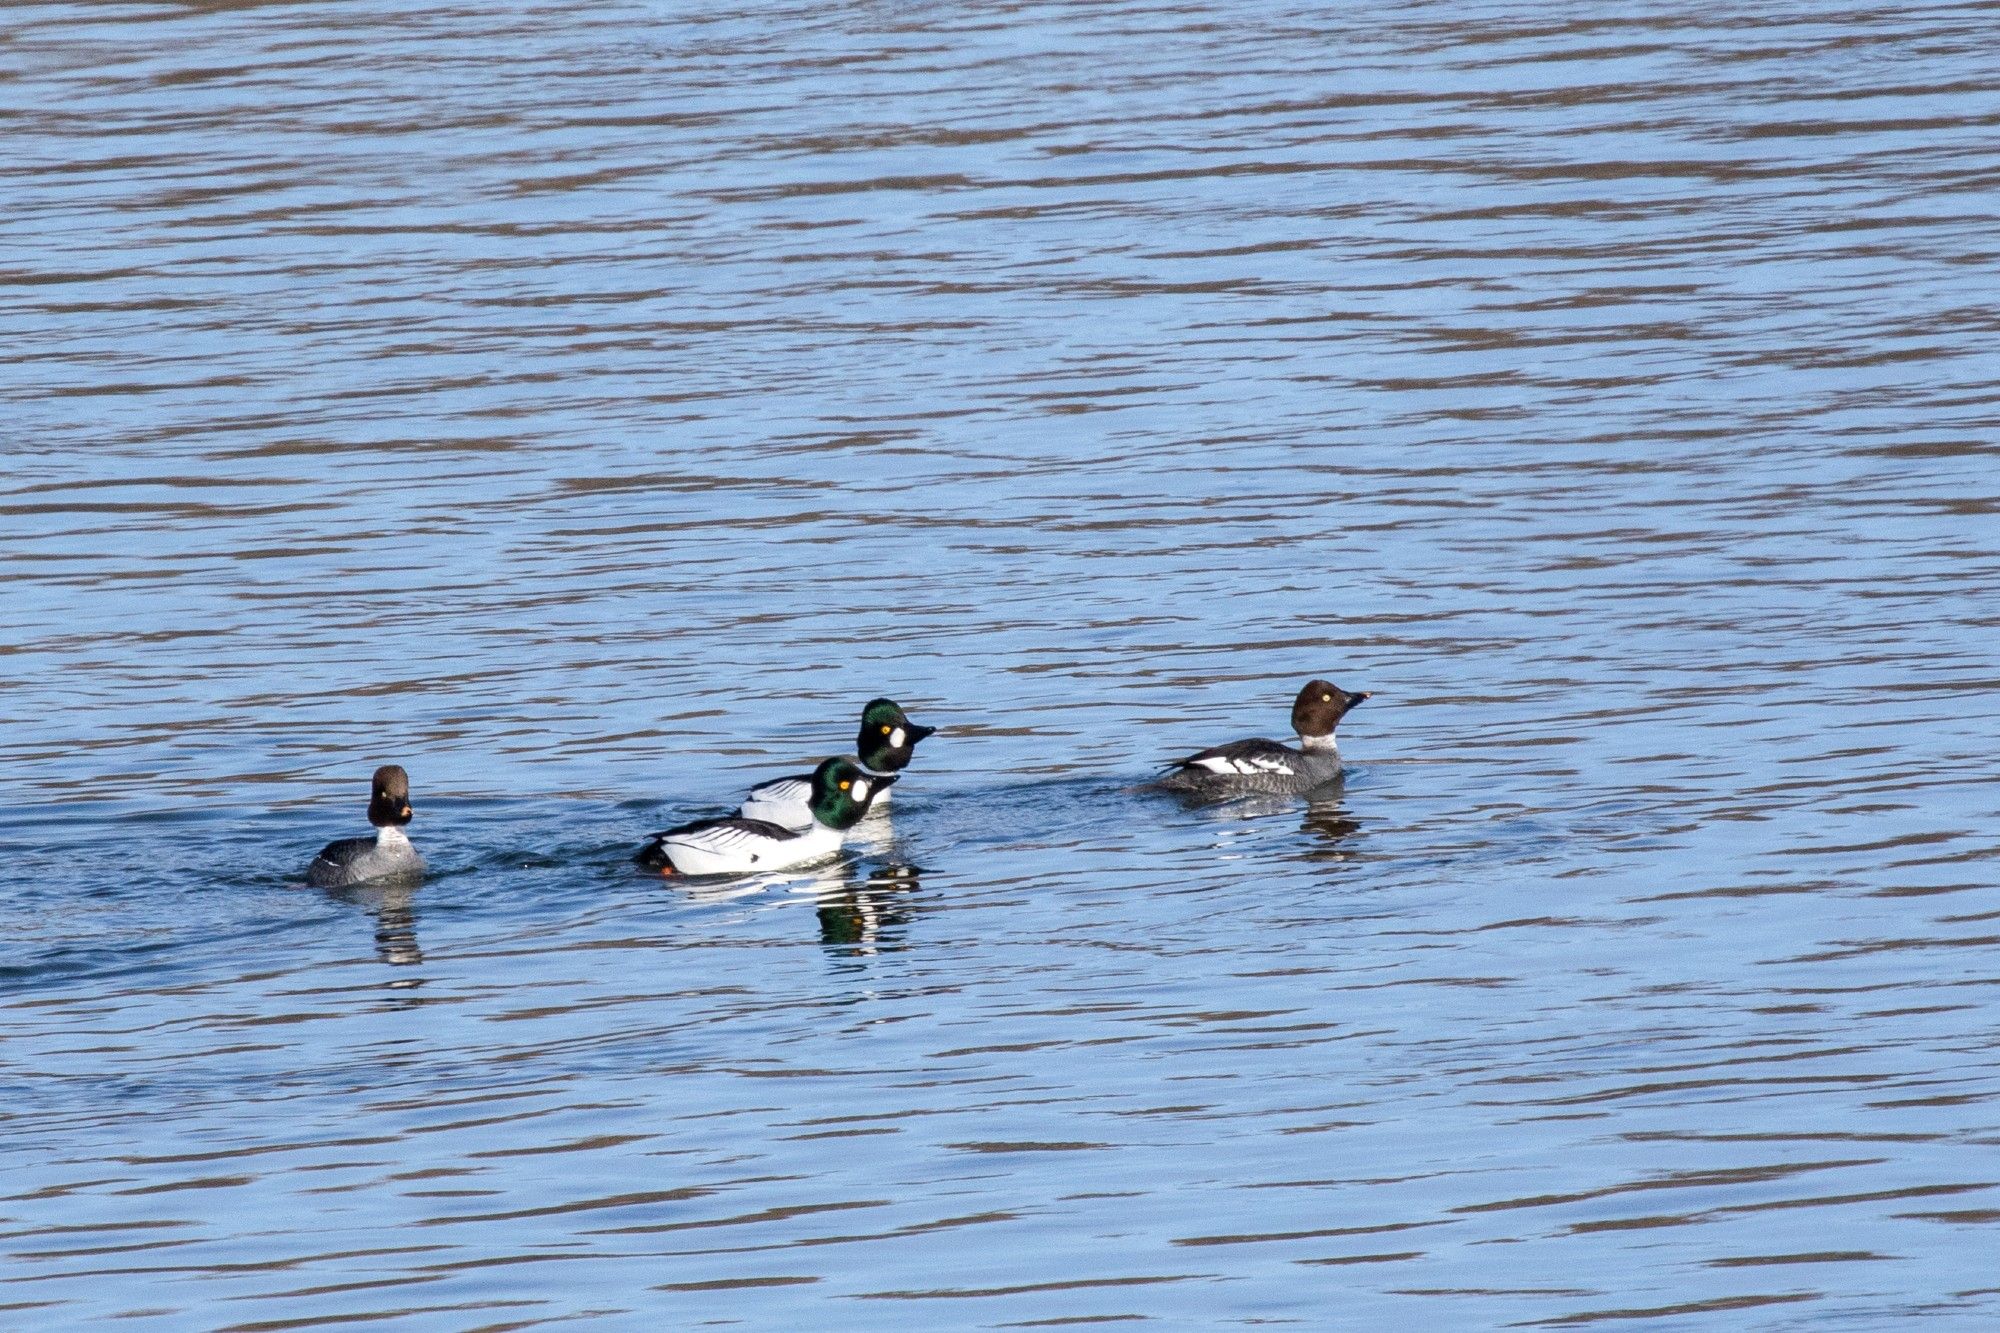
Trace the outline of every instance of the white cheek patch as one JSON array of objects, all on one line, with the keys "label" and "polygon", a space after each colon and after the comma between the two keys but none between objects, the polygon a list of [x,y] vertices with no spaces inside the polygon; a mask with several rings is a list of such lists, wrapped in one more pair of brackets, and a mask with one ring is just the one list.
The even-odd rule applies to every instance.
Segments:
[{"label": "white cheek patch", "polygon": [[891,732],[889,739],[892,748],[900,748],[905,744],[906,734],[904,728],[898,727]]},{"label": "white cheek patch", "polygon": [[867,801],[871,786],[864,780],[856,780],[853,785],[850,796],[857,802]]}]

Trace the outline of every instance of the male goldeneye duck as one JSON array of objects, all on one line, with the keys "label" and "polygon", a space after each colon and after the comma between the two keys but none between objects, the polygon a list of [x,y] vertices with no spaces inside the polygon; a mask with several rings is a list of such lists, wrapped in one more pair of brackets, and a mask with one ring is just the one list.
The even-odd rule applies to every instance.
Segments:
[{"label": "male goldeneye duck", "polygon": [[[865,705],[856,742],[855,760],[874,778],[898,774],[911,762],[916,744],[937,730],[912,723],[896,701],[879,697]],[[770,780],[750,789],[738,812],[742,817],[764,820],[797,830],[811,825],[811,774],[802,774]],[[889,794],[882,783],[874,803],[877,810],[887,806]]]},{"label": "male goldeneye duck", "polygon": [[308,866],[307,883],[319,887],[339,887],[392,876],[417,875],[425,865],[402,829],[413,819],[407,772],[399,765],[384,765],[374,772],[368,818],[376,830],[375,836],[339,840],[329,843]]},{"label": "male goldeneye duck", "polygon": [[1367,692],[1351,693],[1317,678],[1303,686],[1292,707],[1292,723],[1301,743],[1298,749],[1267,739],[1244,739],[1208,749],[1171,762],[1157,786],[1199,794],[1255,793],[1299,794],[1340,778],[1342,769],[1334,733],[1341,718],[1356,705],[1372,696]]},{"label": "male goldeneye duck", "polygon": [[655,835],[635,859],[664,874],[717,875],[786,870],[830,858],[840,850],[846,830],[863,818],[881,790],[896,781],[896,774],[872,774],[850,759],[836,758],[823,761],[810,776],[809,823],[804,829],[792,829],[767,820],[738,816],[698,820]]}]

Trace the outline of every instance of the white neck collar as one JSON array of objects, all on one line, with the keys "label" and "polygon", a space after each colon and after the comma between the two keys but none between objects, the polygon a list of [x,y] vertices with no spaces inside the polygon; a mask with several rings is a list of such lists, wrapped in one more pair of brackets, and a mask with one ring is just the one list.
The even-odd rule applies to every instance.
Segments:
[{"label": "white neck collar", "polygon": [[1330,733],[1324,736],[1312,737],[1302,735],[1299,737],[1301,751],[1308,753],[1338,754],[1335,735]]}]

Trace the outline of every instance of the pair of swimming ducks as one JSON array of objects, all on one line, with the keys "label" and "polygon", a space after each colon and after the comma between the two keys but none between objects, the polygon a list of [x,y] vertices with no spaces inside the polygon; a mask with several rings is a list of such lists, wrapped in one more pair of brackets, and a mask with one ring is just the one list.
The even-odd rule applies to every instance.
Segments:
[{"label": "pair of swimming ducks", "polygon": [[[888,800],[888,791],[914,757],[915,746],[937,729],[914,724],[894,701],[879,697],[864,707],[854,755],[824,760],[809,774],[788,775],[753,787],[734,816],[699,820],[653,835],[635,859],[664,874],[710,876],[786,870],[825,860],[839,851],[847,831]],[[1290,713],[1298,747],[1263,738],[1234,741],[1171,761],[1153,786],[1200,796],[1306,793],[1342,775],[1334,731],[1343,716],[1371,694],[1346,691],[1317,678],[1301,688]],[[331,842],[309,866],[307,879],[314,886],[335,887],[420,873],[424,865],[404,831],[413,818],[407,772],[389,764],[375,771],[368,816],[376,835]]]}]

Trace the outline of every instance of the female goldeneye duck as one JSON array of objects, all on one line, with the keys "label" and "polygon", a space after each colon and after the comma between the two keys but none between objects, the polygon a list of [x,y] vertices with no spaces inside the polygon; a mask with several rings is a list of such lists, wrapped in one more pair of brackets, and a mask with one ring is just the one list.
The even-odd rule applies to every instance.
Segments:
[{"label": "female goldeneye duck", "polygon": [[[900,773],[911,761],[916,743],[934,734],[937,728],[915,725],[895,701],[879,697],[865,705],[856,742],[856,755],[848,757],[877,779]],[[741,817],[764,820],[797,830],[811,825],[811,774],[801,774],[768,781],[750,789],[738,812]],[[874,807],[885,808],[890,796],[882,783]]]},{"label": "female goldeneye duck", "polygon": [[1169,789],[1200,794],[1258,793],[1299,794],[1340,778],[1342,769],[1334,732],[1340,720],[1355,706],[1372,695],[1368,692],[1350,693],[1324,680],[1314,679],[1302,688],[1292,708],[1292,723],[1301,743],[1298,749],[1267,739],[1245,739],[1218,746],[1172,761],[1156,784]]},{"label": "female goldeneye duck", "polygon": [[339,887],[392,876],[412,876],[422,872],[424,864],[402,829],[413,819],[407,772],[399,765],[385,765],[375,771],[367,817],[376,830],[375,836],[331,841],[310,864],[307,873],[308,883],[318,887]]},{"label": "female goldeneye duck", "polygon": [[840,851],[845,831],[861,820],[883,789],[897,781],[896,775],[871,773],[847,758],[823,760],[810,777],[809,824],[798,830],[769,821],[739,816],[698,820],[655,835],[635,859],[664,874],[718,875],[787,870],[827,859]]}]

